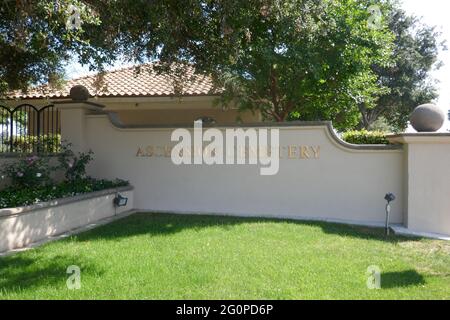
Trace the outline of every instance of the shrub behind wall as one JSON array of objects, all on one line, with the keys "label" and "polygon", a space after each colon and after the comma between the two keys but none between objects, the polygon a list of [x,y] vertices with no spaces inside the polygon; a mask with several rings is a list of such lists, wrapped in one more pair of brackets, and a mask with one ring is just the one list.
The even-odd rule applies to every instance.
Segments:
[{"label": "shrub behind wall", "polygon": [[390,144],[386,137],[386,133],[381,131],[356,130],[351,130],[353,131],[348,131],[342,134],[342,139],[347,142],[353,144]]}]

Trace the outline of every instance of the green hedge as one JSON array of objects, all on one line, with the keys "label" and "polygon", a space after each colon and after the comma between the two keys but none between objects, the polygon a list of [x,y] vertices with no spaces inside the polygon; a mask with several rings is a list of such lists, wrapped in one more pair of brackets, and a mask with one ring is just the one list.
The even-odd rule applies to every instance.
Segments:
[{"label": "green hedge", "polygon": [[64,182],[59,184],[37,187],[27,187],[23,188],[13,187],[9,187],[0,191],[0,209],[18,207],[35,204],[41,202],[45,202],[61,198],[70,197],[82,194],[103,190],[125,186],[129,185],[128,181],[118,180],[111,181],[107,180],[98,180],[90,178],[85,179],[74,182]]},{"label": "green hedge", "polygon": [[348,131],[342,134],[342,139],[347,142],[353,144],[390,144],[386,137],[386,133],[380,131],[354,130],[352,131]]},{"label": "green hedge", "polygon": [[[53,135],[29,136],[12,136],[13,148],[12,152],[16,153],[27,154],[35,152],[39,150],[40,153],[56,153],[60,152],[61,148],[61,134],[57,134]],[[10,152],[10,139],[5,139],[2,146],[0,144],[0,152]]]}]

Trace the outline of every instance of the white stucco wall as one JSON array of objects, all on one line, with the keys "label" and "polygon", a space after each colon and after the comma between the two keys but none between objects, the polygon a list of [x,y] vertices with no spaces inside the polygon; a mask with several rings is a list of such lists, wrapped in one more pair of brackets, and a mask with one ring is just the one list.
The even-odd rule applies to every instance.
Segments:
[{"label": "white stucco wall", "polygon": [[280,146],[299,145],[320,146],[320,159],[281,159],[279,173],[274,176],[260,176],[259,166],[249,165],[185,165],[175,166],[169,157],[136,157],[138,147],[174,145],[169,138],[173,129],[151,128],[120,129],[114,126],[106,115],[86,116],[86,147],[95,151],[95,162],[89,169],[93,176],[104,178],[118,177],[129,180],[135,188],[135,208],[141,210],[186,213],[203,213],[312,219],[320,219],[367,224],[383,224],[385,217],[385,206],[384,195],[388,192],[396,193],[397,201],[392,205],[391,223],[403,223],[403,150],[357,150],[344,147],[333,139],[326,125],[314,126],[280,127]]},{"label": "white stucco wall", "polygon": [[[124,212],[133,208],[133,190],[119,192],[128,198],[128,203],[126,207],[115,208],[112,203],[116,193],[111,191],[107,194],[72,202],[72,199],[63,199],[53,201],[47,204],[41,204],[37,205],[31,210],[27,208],[0,209],[0,253],[14,249],[22,248],[28,245],[52,236],[58,235],[66,232]],[[81,199],[90,195],[82,195]]]},{"label": "white stucco wall", "polygon": [[404,222],[405,226],[412,231],[418,232],[435,233],[445,235],[450,235],[450,135],[444,134],[417,134],[406,134],[392,137],[392,140],[403,143],[408,147],[405,150],[404,184],[405,186],[405,210],[407,217]]}]

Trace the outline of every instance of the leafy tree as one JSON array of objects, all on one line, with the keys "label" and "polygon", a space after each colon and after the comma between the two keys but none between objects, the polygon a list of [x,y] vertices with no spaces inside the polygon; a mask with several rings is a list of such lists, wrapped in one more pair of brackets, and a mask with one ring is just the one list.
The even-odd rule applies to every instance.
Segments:
[{"label": "leafy tree", "polygon": [[430,71],[441,66],[438,60],[439,49],[445,49],[444,44],[438,42],[439,34],[434,27],[427,26],[421,23],[419,19],[413,16],[408,16],[403,10],[394,6],[388,13],[387,18],[390,30],[395,34],[394,47],[395,63],[387,68],[376,64],[372,67],[382,86],[389,88],[389,92],[380,96],[374,108],[360,104],[361,118],[360,127],[370,129],[377,120],[382,116],[395,131],[401,131],[406,127],[409,116],[413,109],[419,105],[433,100],[438,97],[434,81],[430,77]]},{"label": "leafy tree", "polygon": [[[421,80],[404,84],[398,71],[401,60],[394,61],[393,51],[409,44],[406,35],[401,42],[396,31],[409,30],[408,24],[398,22],[399,27],[393,28],[393,19],[384,19],[372,29],[369,23],[374,16],[370,8],[375,4],[384,12],[389,12],[393,5],[389,0],[187,0],[146,1],[142,0],[64,0],[18,1],[19,6],[14,6],[14,0],[7,1],[0,9],[0,92],[13,89],[25,89],[30,85],[60,79],[64,64],[71,55],[77,55],[80,62],[101,71],[105,65],[121,57],[134,62],[158,61],[154,71],[172,74],[177,91],[182,92],[185,81],[190,78],[194,66],[196,74],[210,74],[221,91],[220,103],[235,103],[243,110],[259,111],[269,120],[282,121],[295,119],[308,120],[333,120],[338,128],[355,127],[364,119],[369,119],[363,127],[382,115],[389,119],[400,119],[409,103],[405,95],[407,84],[414,83],[416,91],[409,91],[415,100],[428,99],[429,95],[420,90],[427,76],[426,66],[433,61],[433,54],[427,55],[435,34],[429,30],[430,34],[421,36],[417,51],[423,53],[423,69],[417,72]],[[71,16],[70,5],[74,5],[80,10],[81,28],[67,28],[67,21]],[[392,107],[397,98],[396,94],[405,100]],[[410,70],[418,70],[411,59]],[[379,113],[380,106],[390,106]]]},{"label": "leafy tree", "polygon": [[212,75],[218,87],[223,88],[222,102],[235,102],[240,108],[261,111],[266,118],[282,122],[292,114],[298,114],[301,119],[338,118],[341,125],[357,124],[357,109],[349,102],[356,94],[369,105],[374,104],[374,98],[383,88],[378,85],[370,66],[375,63],[386,67],[391,53],[391,34],[384,29],[369,29],[367,23],[371,14],[366,10],[374,1],[340,0],[253,0],[245,1],[235,0],[137,1],[123,0],[119,1],[97,0],[83,1],[81,29],[67,30],[66,23],[68,17],[67,8],[70,4],[82,5],[76,0],[48,1],[26,1],[17,11],[11,6],[4,6],[0,12],[1,28],[8,35],[0,41],[0,80],[8,89],[25,88],[31,83],[42,83],[61,71],[62,63],[70,53],[78,54],[82,63],[100,66],[122,56],[134,61],[160,61],[158,72],[170,72],[178,76],[186,74],[186,69],[194,65],[197,72]]},{"label": "leafy tree", "polygon": [[[284,121],[289,117],[305,120],[316,120],[335,119],[336,127],[344,127],[354,125],[358,115],[355,104],[349,103],[356,94],[368,104],[374,103],[374,98],[383,88],[377,85],[376,79],[370,67],[375,61],[385,66],[389,63],[391,38],[389,32],[368,28],[369,13],[367,9],[371,2],[341,1],[292,1],[274,9],[261,19],[256,19],[251,25],[252,38],[249,42],[241,41],[239,49],[241,53],[235,61],[225,61],[220,63],[218,68],[226,78],[222,82],[226,89],[225,103],[238,98],[238,103],[243,109],[260,110],[269,119]],[[233,28],[246,28],[244,23]]]},{"label": "leafy tree", "polygon": [[[374,63],[387,67],[391,58],[391,45],[393,38],[386,26],[381,25],[377,28],[369,28],[368,23],[372,15],[367,9],[374,3],[384,6],[384,1],[330,0],[252,0],[247,1],[233,0],[135,2],[123,1],[111,2],[100,13],[100,19],[108,31],[108,36],[103,43],[90,37],[91,42],[108,49],[113,48],[122,55],[138,61],[159,60],[158,71],[186,75],[186,69],[194,65],[197,73],[211,74],[218,88],[222,88],[221,103],[236,103],[241,109],[259,111],[269,120],[284,121],[290,118],[311,119],[338,119],[337,126],[355,126],[358,122],[359,112],[353,100],[358,99],[370,106],[375,105],[376,97],[386,91],[379,83],[371,67]],[[103,1],[92,0],[90,4],[98,7]]]},{"label": "leafy tree", "polygon": [[48,83],[56,84],[63,74],[64,64],[69,58],[72,53],[89,48],[88,39],[84,37],[82,29],[68,27],[67,23],[71,16],[70,5],[76,5],[79,10],[80,16],[84,23],[98,25],[99,21],[91,10],[80,1],[74,0],[16,0],[3,0],[0,9],[0,97],[7,91],[19,89],[25,90],[32,84]]}]

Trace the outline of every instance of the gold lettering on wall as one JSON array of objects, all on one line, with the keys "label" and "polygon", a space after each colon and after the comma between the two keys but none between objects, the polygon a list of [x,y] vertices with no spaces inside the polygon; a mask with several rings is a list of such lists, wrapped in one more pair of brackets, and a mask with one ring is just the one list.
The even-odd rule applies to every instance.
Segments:
[{"label": "gold lettering on wall", "polygon": [[136,157],[140,157],[144,156],[144,153],[140,147],[138,147],[138,150],[136,154]]},{"label": "gold lettering on wall", "polygon": [[288,146],[288,159],[295,159],[296,155],[296,148],[298,147],[294,146]]},{"label": "gold lettering on wall", "polygon": [[147,150],[146,155],[150,157],[154,155],[154,147],[152,146],[147,146],[146,150],[146,152]]},{"label": "gold lettering on wall", "polygon": [[[321,148],[320,146],[298,145],[288,145],[286,146],[280,147],[279,157],[282,159],[295,160],[293,159],[308,160],[320,159]],[[135,157],[142,157],[171,158],[172,145],[149,145],[147,146],[138,146]],[[252,155],[254,156],[259,155],[257,149],[247,147],[236,150],[236,155],[243,158]],[[215,153],[215,150],[208,150],[206,147],[204,151],[200,148],[197,148],[191,151],[185,151],[190,157],[195,153],[200,155],[205,152]],[[267,150],[262,150],[267,153],[268,150],[270,154],[270,148]],[[182,156],[183,150],[180,151],[180,156]]]},{"label": "gold lettering on wall", "polygon": [[300,156],[301,159],[310,159],[309,149],[308,146],[301,146],[300,149],[301,149]]},{"label": "gold lettering on wall", "polygon": [[320,155],[320,146],[316,146],[316,147],[311,146],[311,150],[313,151],[314,157],[315,159],[319,159]]}]

